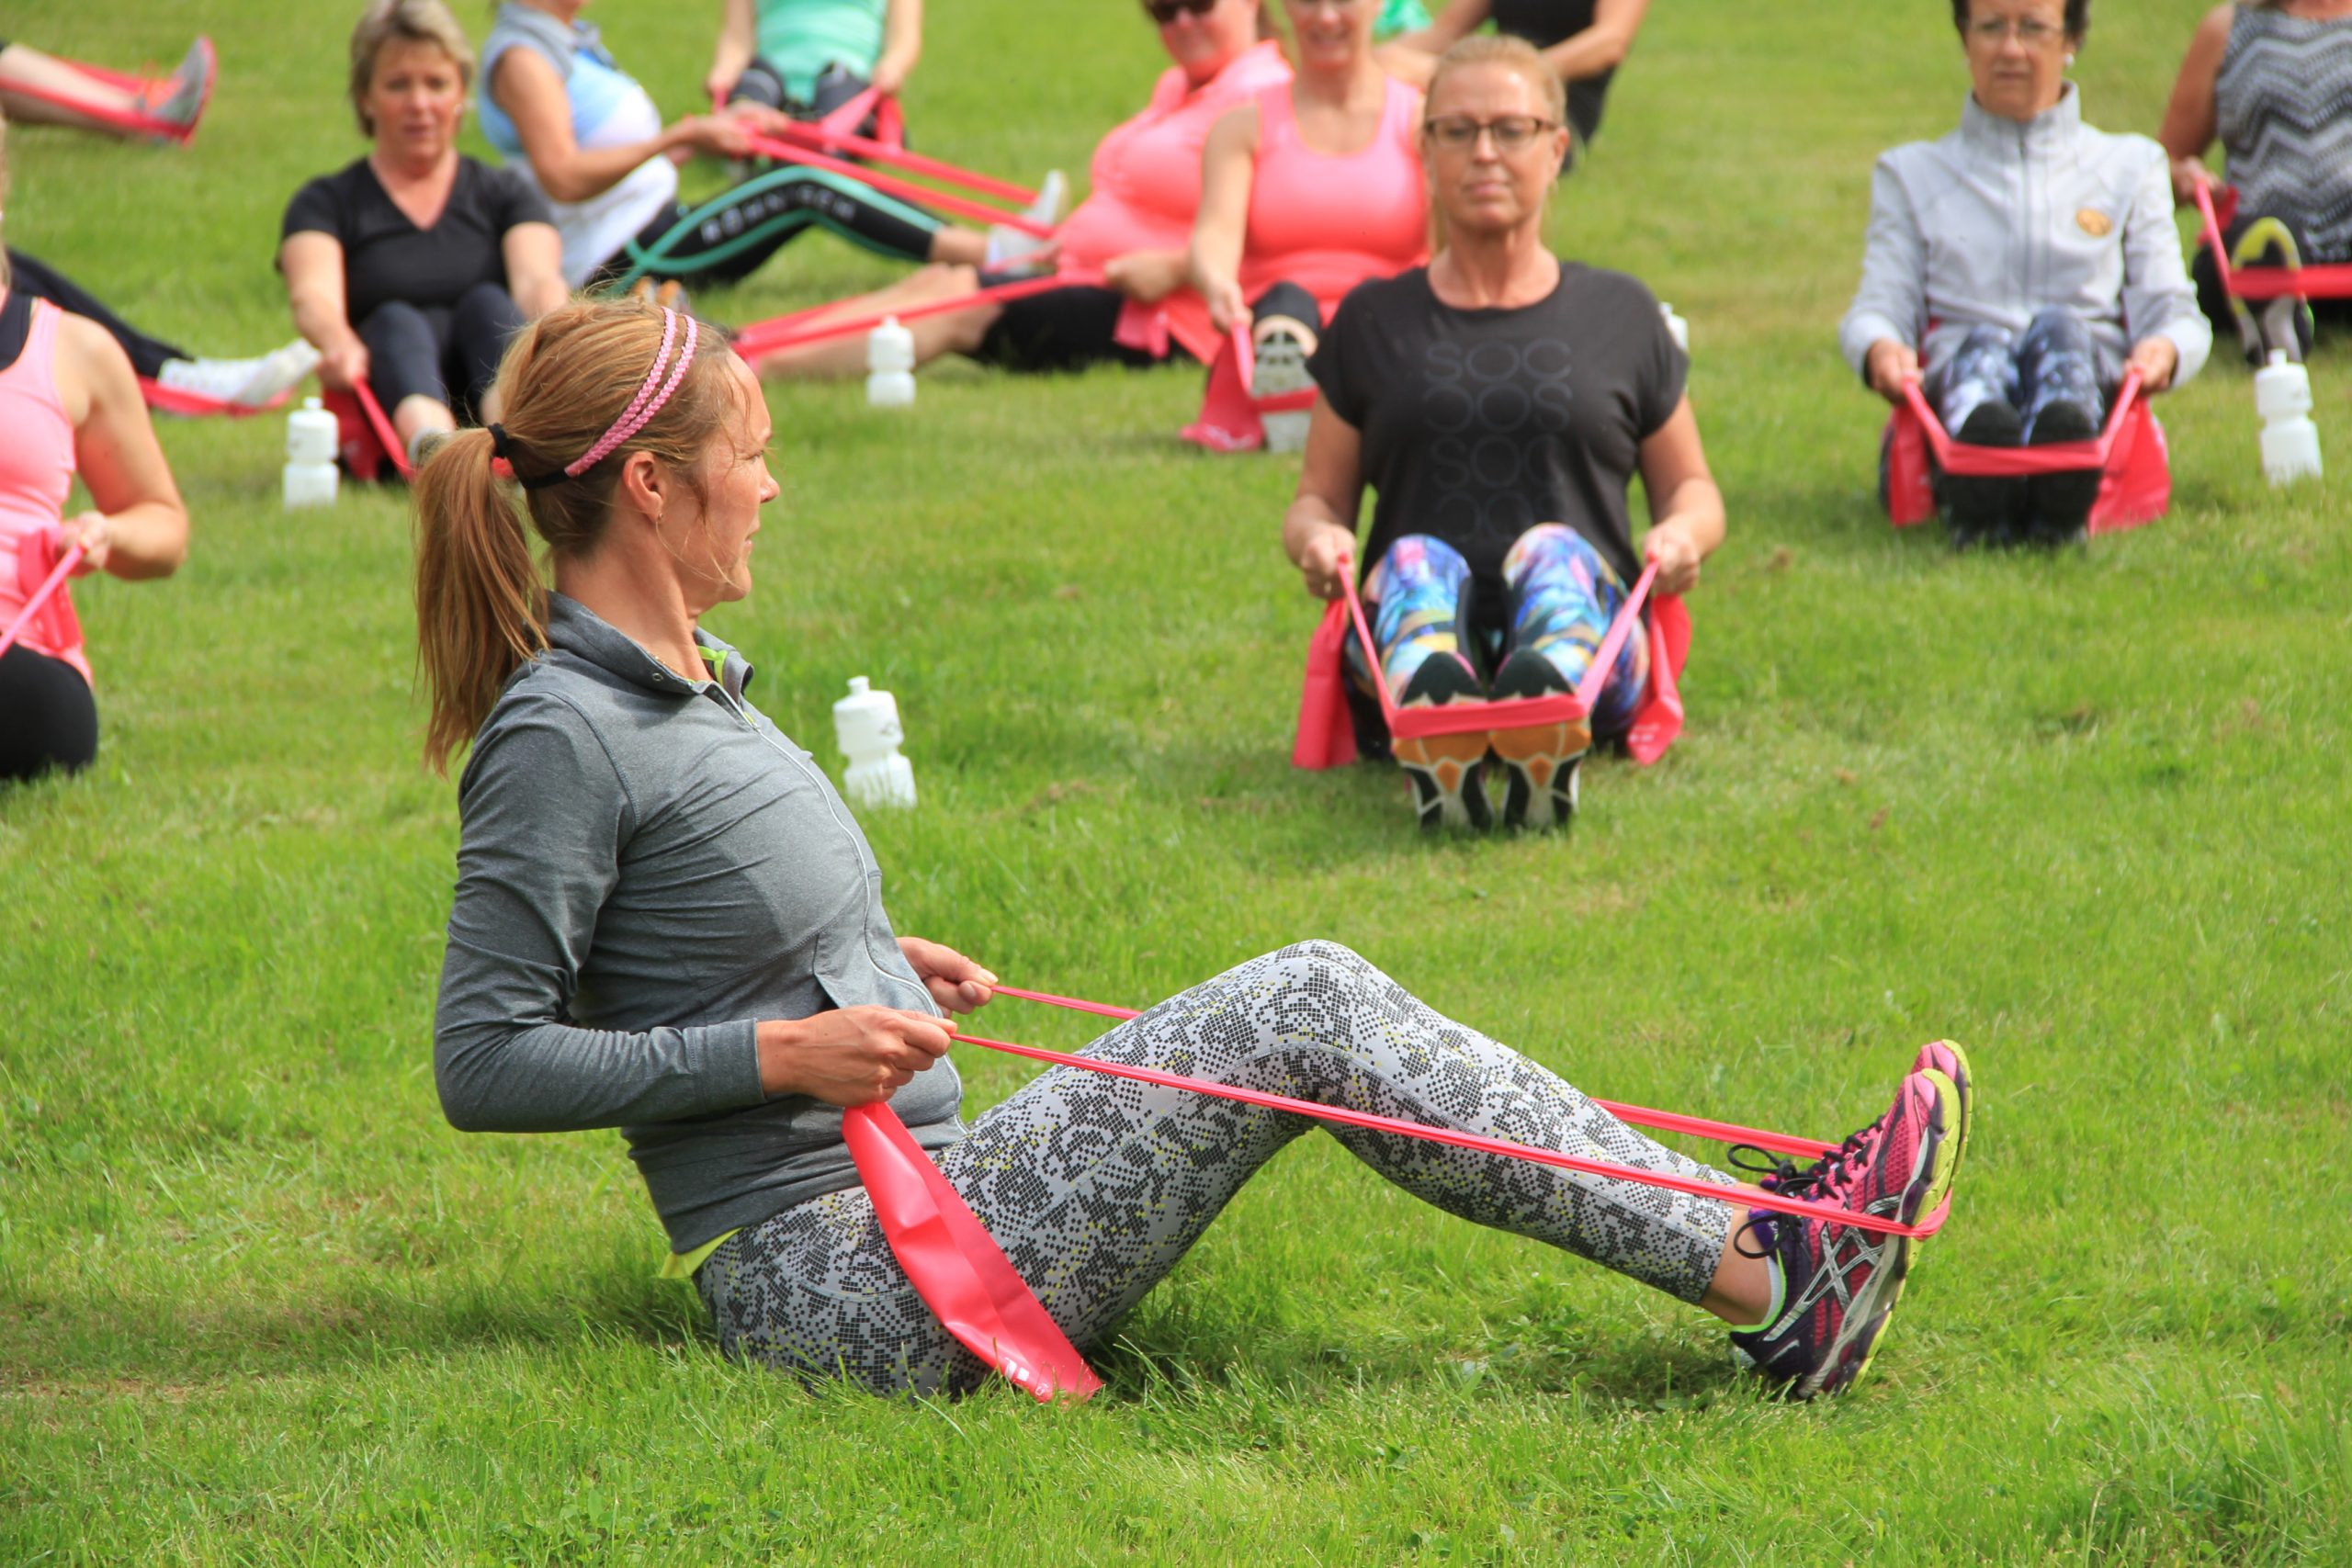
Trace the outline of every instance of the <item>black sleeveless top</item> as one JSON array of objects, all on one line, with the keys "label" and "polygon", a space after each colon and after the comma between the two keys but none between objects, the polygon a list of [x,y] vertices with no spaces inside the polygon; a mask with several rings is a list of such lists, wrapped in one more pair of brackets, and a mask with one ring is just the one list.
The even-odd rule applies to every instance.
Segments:
[{"label": "black sleeveless top", "polygon": [[[1491,0],[1490,14],[1498,32],[1526,39],[1539,49],[1547,49],[1593,26],[1598,0]],[[1589,141],[1600,125],[1608,86],[1615,70],[1567,84],[1568,115],[1578,144]]]}]

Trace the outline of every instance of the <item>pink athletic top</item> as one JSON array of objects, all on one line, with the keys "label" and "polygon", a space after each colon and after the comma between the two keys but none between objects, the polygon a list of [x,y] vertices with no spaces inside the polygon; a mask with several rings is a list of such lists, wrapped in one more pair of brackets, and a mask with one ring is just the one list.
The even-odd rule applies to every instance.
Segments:
[{"label": "pink athletic top", "polygon": [[[19,560],[48,559],[51,552],[24,548],[27,535],[51,529],[61,522],[76,466],[74,434],[56,386],[54,365],[60,310],[45,300],[32,299],[30,327],[25,347],[15,363],[0,370],[0,430],[8,433],[0,443],[0,630],[12,624],[47,571],[20,581]],[[78,635],[64,646],[45,637],[53,620],[71,626],[71,618],[45,612],[18,638],[24,647],[73,665],[87,682],[92,673]],[[62,606],[69,592],[62,587],[49,605]]]},{"label": "pink athletic top", "polygon": [[1260,126],[1239,284],[1251,300],[1274,283],[1286,280],[1304,286],[1316,297],[1327,319],[1348,290],[1367,278],[1390,276],[1428,261],[1427,199],[1417,140],[1422,93],[1391,78],[1378,131],[1365,148],[1347,156],[1332,156],[1313,151],[1301,141],[1288,86],[1259,93]]},{"label": "pink athletic top", "polygon": [[1222,114],[1268,87],[1287,84],[1292,73],[1277,41],[1267,40],[1244,51],[1207,82],[1193,87],[1181,69],[1172,67],[1161,75],[1144,111],[1113,130],[1099,143],[1091,164],[1090,195],[1057,230],[1066,265],[1094,271],[1114,257],[1137,251],[1187,249],[1203,185],[1203,151],[1209,129]]},{"label": "pink athletic top", "polygon": [[[1100,141],[1091,164],[1090,195],[1057,230],[1066,263],[1076,267],[1099,271],[1109,260],[1137,250],[1186,250],[1201,197],[1204,140],[1217,118],[1268,86],[1288,82],[1292,71],[1277,42],[1269,40],[1246,50],[1209,81],[1194,88],[1178,67],[1163,73],[1144,112],[1114,129]],[[1173,341],[1206,363],[1218,344],[1204,306],[1189,288],[1151,305],[1126,300],[1117,327],[1117,342],[1164,358]]]}]

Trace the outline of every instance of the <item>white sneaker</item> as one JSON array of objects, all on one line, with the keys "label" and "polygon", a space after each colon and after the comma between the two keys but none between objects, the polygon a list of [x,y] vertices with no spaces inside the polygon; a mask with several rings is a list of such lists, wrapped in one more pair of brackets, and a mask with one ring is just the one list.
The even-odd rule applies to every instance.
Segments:
[{"label": "white sneaker", "polygon": [[[1034,273],[1043,269],[1024,260],[1051,243],[1003,223],[990,226],[982,270],[994,273],[1017,271]],[[1050,170],[1041,186],[1038,197],[1021,216],[1042,228],[1052,229],[1059,222],[1068,190],[1067,180],[1060,170]]]},{"label": "white sneaker", "polygon": [[231,400],[247,407],[265,407],[302,381],[315,370],[322,357],[319,350],[304,340],[299,338],[250,363],[254,367],[252,376],[233,393]]},{"label": "white sneaker", "polygon": [[202,358],[166,360],[156,378],[165,388],[188,393],[211,401],[224,403],[234,400],[237,393],[256,375],[264,361],[259,358],[226,359]]}]

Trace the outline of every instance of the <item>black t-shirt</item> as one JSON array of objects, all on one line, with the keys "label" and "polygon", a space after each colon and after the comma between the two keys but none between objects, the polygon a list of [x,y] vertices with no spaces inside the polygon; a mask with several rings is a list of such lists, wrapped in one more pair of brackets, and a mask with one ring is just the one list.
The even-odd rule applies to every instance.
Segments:
[{"label": "black t-shirt", "polygon": [[287,208],[280,238],[311,231],[334,236],[344,248],[347,319],[356,327],[386,301],[398,300],[422,307],[451,307],[477,283],[507,281],[502,242],[509,230],[527,222],[553,223],[545,199],[513,170],[491,168],[462,155],[447,207],[430,229],[419,229],[390,197],[365,157],[334,174],[313,178],[300,189]]},{"label": "black t-shirt", "polygon": [[1503,558],[1520,534],[1541,522],[1566,523],[1595,546],[1630,585],[1640,570],[1630,531],[1626,487],[1638,471],[1639,446],[1668,420],[1683,397],[1688,365],[1648,288],[1627,275],[1564,262],[1559,284],[1544,300],[1519,309],[1457,310],[1438,300],[1422,268],[1358,285],[1342,301],[1309,365],[1315,380],[1335,412],[1361,433],[1364,476],[1376,493],[1371,534],[1362,555],[1365,570],[1403,534],[1428,533],[1456,547],[1483,583],[1499,583]]},{"label": "black t-shirt", "polygon": [[[1490,14],[1498,32],[1526,39],[1539,49],[1547,49],[1589,28],[1595,21],[1598,0],[1491,0]],[[1590,141],[1601,120],[1608,86],[1614,71],[1613,67],[1596,75],[1568,84],[1568,114],[1579,143]]]}]

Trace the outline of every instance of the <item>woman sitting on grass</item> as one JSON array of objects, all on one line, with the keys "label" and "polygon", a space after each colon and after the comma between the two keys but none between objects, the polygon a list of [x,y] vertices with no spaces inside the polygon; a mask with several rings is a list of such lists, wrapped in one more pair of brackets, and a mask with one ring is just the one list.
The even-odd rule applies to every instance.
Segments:
[{"label": "woman sitting on grass", "polygon": [[[1367,278],[1388,276],[1428,259],[1427,206],[1417,135],[1422,95],[1385,73],[1373,53],[1374,0],[1283,0],[1295,41],[1295,76],[1288,85],[1268,87],[1216,121],[1204,149],[1202,199],[1190,246],[1190,275],[1216,333],[1250,321],[1255,347],[1254,398],[1302,390],[1321,325],[1349,289]],[[1268,450],[1296,451],[1306,437],[1305,414],[1269,414],[1263,422]]]},{"label": "woman sitting on grass", "polygon": [[[1107,133],[1092,155],[1090,193],[1057,231],[1059,263],[1065,269],[1102,275],[1103,285],[1072,284],[1035,295],[909,320],[920,364],[951,352],[1015,371],[1072,371],[1102,362],[1144,368],[1182,354],[1205,363],[1215,357],[1219,342],[1199,297],[1188,287],[1186,252],[1200,198],[1202,153],[1210,128],[1228,109],[1291,76],[1278,43],[1261,38],[1261,0],[1148,0],[1145,7],[1171,62],[1142,112]],[[998,279],[968,266],[928,268],[891,288],[842,302],[833,313],[846,320],[964,295]],[[866,343],[862,335],[819,341],[763,355],[757,368],[768,377],[864,375]]]},{"label": "woman sitting on grass", "polygon": [[[750,368],[689,317],[622,299],[566,306],[522,333],[501,372],[502,422],[440,446],[418,480],[419,652],[431,693],[427,760],[472,746],[460,783],[457,887],[435,1020],[435,1068],[446,1114],[463,1130],[535,1132],[620,1126],[670,1237],[675,1271],[692,1274],[729,1352],[888,1393],[969,1390],[987,1371],[930,1313],[894,1257],[842,1137],[840,1108],[888,1100],[1078,1347],[1100,1343],[1251,1176],[1312,1123],[1295,1116],[1057,1067],[966,1126],[943,1009],[967,1012],[990,999],[995,976],[957,952],[893,931],[873,850],[822,771],[749,702],[750,662],[696,625],[709,608],[748,595],[762,506],[779,492],[765,463],[771,420]],[[1091,1054],[1614,1159],[1736,1190],[1736,1184],[1626,1127],[1544,1067],[1430,1010],[1344,947],[1312,941],[1252,960],[1108,1032]],[[1336,1131],[1344,1146],[1385,1177],[1451,1213],[1574,1251],[1718,1314],[1765,1374],[1800,1397],[1843,1388],[1867,1363],[1905,1277],[1911,1243],[1831,1221],[1735,1216],[1732,1204],[1375,1134]],[[1966,1124],[1965,1066],[1954,1049],[1923,1052],[1885,1114],[1815,1167],[1774,1177],[1781,1190],[1912,1223],[1944,1202]],[[545,543],[554,592],[544,591],[523,514]]]},{"label": "woman sitting on grass", "polygon": [[[1310,367],[1319,389],[1283,544],[1312,593],[1333,600],[1358,560],[1381,669],[1354,671],[1358,682],[1382,681],[1404,706],[1571,691],[1586,674],[1645,558],[1658,566],[1657,593],[1685,593],[1724,536],[1724,514],[1685,389],[1687,363],[1650,291],[1630,276],[1558,261],[1543,243],[1544,208],[1569,147],[1562,86],[1530,44],[1482,37],[1455,45],[1437,64],[1421,133],[1432,201],[1445,243],[1428,266],[1356,288],[1339,309]],[[1508,773],[1503,820],[1513,827],[1563,823],[1575,807],[1578,763],[1593,739],[1624,735],[1649,682],[1647,640],[1628,638],[1586,727],[1554,725],[1396,742],[1422,826],[1491,824],[1482,765],[1491,744]],[[1636,556],[1626,491],[1638,471],[1654,517]],[[1377,492],[1370,536],[1359,557],[1354,531],[1365,486]],[[1359,746],[1377,755],[1386,737],[1365,733]]]},{"label": "woman sitting on grass", "polygon": [[[2224,236],[2233,265],[2298,265],[2352,262],[2352,142],[2343,108],[2352,98],[2352,5],[2344,0],[2253,0],[2216,6],[2199,23],[2178,73],[2159,136],[2172,163],[2175,197],[2183,205],[2193,204],[2198,185],[2213,183],[2202,159],[2217,137],[2227,152],[2226,173],[2238,204]],[[2261,304],[2259,312],[2224,292],[2210,250],[2199,246],[2192,265],[2200,305],[2217,331],[2234,325],[2247,364],[2259,366],[2274,349],[2300,362],[2311,347],[2314,327],[2312,302],[2289,294]],[[2323,300],[2333,323],[2352,320],[2352,299]]]},{"label": "woman sitting on grass", "polygon": [[574,286],[646,278],[688,286],[737,280],[752,273],[782,246],[812,228],[824,227],[873,252],[903,260],[978,263],[988,254],[988,235],[954,227],[844,175],[789,164],[749,179],[690,210],[677,199],[678,175],[670,154],[695,152],[739,157],[750,152],[743,121],[726,116],[690,116],[665,129],[646,90],[619,69],[594,28],[577,19],[587,0],[505,0],[484,47],[483,132],[514,171],[548,197],[563,243],[563,275]]},{"label": "woman sitting on grass", "polygon": [[[78,545],[85,552],[83,567],[131,581],[168,576],[186,558],[187,516],[156,439],[130,360],[104,328],[13,288],[4,252],[0,252],[0,633],[17,624],[56,560]],[[28,780],[53,768],[79,771],[96,754],[97,723],[91,667],[62,587],[0,656],[0,780]],[[68,518],[62,513],[77,473],[95,505]],[[6,120],[0,118],[0,203],[6,196]]]},{"label": "woman sitting on grass", "polygon": [[[1979,446],[2061,444],[2094,439],[2126,368],[2140,372],[2143,393],[2158,393],[2196,375],[2212,342],[2183,266],[2164,151],[2145,137],[2104,134],[2081,122],[2079,90],[2064,77],[2087,28],[2089,0],[1952,0],[1973,85],[1958,130],[1938,141],[1907,143],[1881,157],[1875,171],[1863,279],[1840,329],[1840,347],[1858,375],[1879,394],[1900,405],[1907,379],[1924,375],[1928,398],[1954,438]],[[2082,536],[2101,477],[2090,470],[2020,478],[1943,476],[1939,491],[1955,545],[2065,541]]]},{"label": "woman sitting on grass", "polygon": [[337,389],[366,382],[388,412],[413,466],[425,444],[454,428],[460,413],[480,416],[506,340],[520,325],[565,299],[558,237],[539,195],[511,171],[492,170],[457,152],[456,139],[472,74],[471,49],[442,0],[370,0],[353,33],[350,94],[362,130],[375,144],[368,156],[302,186],[286,209],[279,258],[297,328],[322,354],[322,383]]},{"label": "woman sitting on grass", "polygon": [[806,119],[822,118],[872,86],[885,96],[899,95],[919,60],[922,43],[922,0],[722,0],[722,27],[705,86],[712,103],[760,107]]}]

